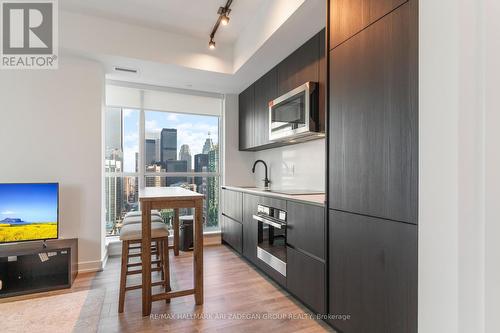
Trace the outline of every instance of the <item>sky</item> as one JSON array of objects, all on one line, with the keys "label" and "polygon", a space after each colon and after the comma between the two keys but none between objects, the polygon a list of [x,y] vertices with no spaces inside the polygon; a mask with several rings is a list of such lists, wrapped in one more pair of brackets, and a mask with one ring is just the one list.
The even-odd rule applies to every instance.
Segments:
[{"label": "sky", "polygon": [[19,218],[27,222],[57,222],[58,202],[58,195],[57,184],[0,184],[0,221],[6,218]]},{"label": "sky", "polygon": [[[145,111],[145,120],[146,138],[149,139],[159,138],[162,128],[177,128],[177,155],[182,144],[189,144],[192,159],[197,154],[201,153],[204,144],[209,132],[214,145],[218,143],[218,117],[174,113],[155,111]],[[135,172],[135,153],[138,152],[139,140],[139,110],[123,109],[123,128],[124,172]]]}]

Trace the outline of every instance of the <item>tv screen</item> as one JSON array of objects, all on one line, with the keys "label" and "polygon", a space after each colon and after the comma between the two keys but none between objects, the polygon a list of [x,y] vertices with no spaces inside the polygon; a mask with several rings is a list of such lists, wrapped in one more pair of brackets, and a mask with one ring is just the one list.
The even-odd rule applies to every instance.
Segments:
[{"label": "tv screen", "polygon": [[58,183],[24,183],[22,184],[0,184],[0,243],[6,243],[39,240],[58,239]]}]

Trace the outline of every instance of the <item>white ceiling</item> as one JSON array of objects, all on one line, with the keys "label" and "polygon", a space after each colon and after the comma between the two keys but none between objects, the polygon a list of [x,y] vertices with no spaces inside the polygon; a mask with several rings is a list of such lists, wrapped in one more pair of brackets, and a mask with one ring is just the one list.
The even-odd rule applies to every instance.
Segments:
[{"label": "white ceiling", "polygon": [[[217,12],[218,8],[225,5],[226,0],[63,0],[59,2],[61,9],[88,15],[97,16],[127,23],[168,31],[200,38],[208,38],[211,31],[217,19]],[[229,26],[220,26],[215,40],[227,43],[233,43],[247,24],[258,12],[261,7],[272,0],[234,0],[231,7],[230,22]]]}]

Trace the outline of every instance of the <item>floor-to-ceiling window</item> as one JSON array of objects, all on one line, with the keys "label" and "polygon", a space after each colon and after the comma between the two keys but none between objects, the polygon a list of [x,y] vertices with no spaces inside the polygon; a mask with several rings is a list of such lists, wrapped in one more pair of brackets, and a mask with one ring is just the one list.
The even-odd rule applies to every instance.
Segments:
[{"label": "floor-to-ceiling window", "polygon": [[[203,210],[205,231],[219,231],[219,223],[220,135],[222,100],[220,96],[200,93],[192,93],[176,90],[157,90],[115,85],[107,85],[105,119],[105,214],[107,235],[118,235],[124,215],[128,212],[140,209],[138,202],[139,189],[143,187],[159,187],[178,186],[198,192],[205,195]],[[162,210],[161,214],[165,223],[171,225],[173,213],[171,210]],[[181,209],[180,215],[189,218],[193,213],[192,209]]]}]

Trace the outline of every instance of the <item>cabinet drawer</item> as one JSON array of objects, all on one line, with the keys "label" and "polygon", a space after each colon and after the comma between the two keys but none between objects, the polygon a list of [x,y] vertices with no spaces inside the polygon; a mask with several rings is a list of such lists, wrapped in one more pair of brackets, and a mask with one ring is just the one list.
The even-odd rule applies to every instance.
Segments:
[{"label": "cabinet drawer", "polygon": [[242,222],[242,193],[240,192],[224,189],[222,193],[223,193],[222,213],[226,216],[231,218],[239,222]]},{"label": "cabinet drawer", "polygon": [[287,219],[287,243],[295,248],[300,249],[312,255],[324,260],[326,256],[326,245],[325,208],[316,206],[288,201],[287,206],[287,210],[288,214]]},{"label": "cabinet drawer", "polygon": [[287,289],[299,299],[317,313],[326,313],[326,270],[325,263],[289,247],[287,247]]},{"label": "cabinet drawer", "polygon": [[222,240],[229,245],[235,250],[239,253],[242,253],[242,224],[225,216],[222,216],[222,223],[221,227],[222,233]]}]

